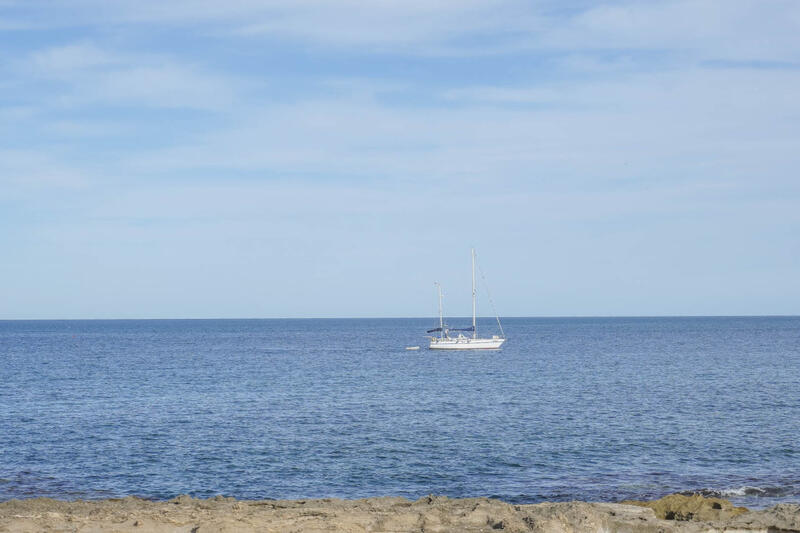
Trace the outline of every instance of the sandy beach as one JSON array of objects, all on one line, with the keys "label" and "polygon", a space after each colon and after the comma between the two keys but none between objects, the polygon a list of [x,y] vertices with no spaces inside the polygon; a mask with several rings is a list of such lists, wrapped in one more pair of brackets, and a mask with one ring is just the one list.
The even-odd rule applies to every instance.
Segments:
[{"label": "sandy beach", "polygon": [[280,501],[276,500],[244,501],[219,496],[205,500],[182,496],[169,501],[154,502],[132,497],[94,501],[67,502],[41,498],[0,502],[0,531],[16,533],[46,531],[81,532],[282,532],[470,532],[493,531],[526,532],[596,532],[600,531],[659,532],[753,531],[776,533],[800,531],[800,504],[781,504],[766,510],[752,511],[731,505],[729,501],[698,496],[672,495],[650,502],[602,503],[572,502],[514,505],[486,498],[450,499],[446,497],[429,496],[415,501],[391,497],[350,500],[327,499]]}]

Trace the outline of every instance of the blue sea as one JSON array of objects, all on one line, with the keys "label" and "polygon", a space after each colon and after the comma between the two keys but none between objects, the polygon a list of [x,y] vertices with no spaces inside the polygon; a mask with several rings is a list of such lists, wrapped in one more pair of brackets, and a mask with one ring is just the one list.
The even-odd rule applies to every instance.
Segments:
[{"label": "blue sea", "polygon": [[[454,497],[491,496],[510,502],[643,499],[683,491],[704,491],[756,508],[786,501],[800,502],[800,317],[744,317],[740,318],[511,318],[503,320],[508,340],[501,352],[429,352],[423,333],[434,324],[432,319],[29,321],[0,321],[0,500],[44,496],[65,499],[95,499],[131,495],[163,500],[184,493],[203,498],[219,494],[248,499],[398,495],[415,498],[431,493]],[[479,320],[479,329],[493,334],[493,320]],[[407,345],[422,345],[420,351],[405,351]]]}]

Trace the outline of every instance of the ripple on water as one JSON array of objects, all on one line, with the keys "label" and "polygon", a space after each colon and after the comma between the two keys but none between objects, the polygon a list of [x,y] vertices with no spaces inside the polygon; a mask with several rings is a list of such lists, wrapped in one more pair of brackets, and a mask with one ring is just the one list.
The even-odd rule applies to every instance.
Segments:
[{"label": "ripple on water", "polygon": [[508,319],[509,341],[501,352],[450,354],[403,350],[418,342],[428,320],[69,321],[0,322],[4,378],[0,393],[0,425],[3,429],[0,499],[37,496],[96,498],[133,494],[167,499],[181,493],[265,498],[348,497],[393,494],[417,497],[433,492],[454,496],[496,496],[518,503],[552,500],[611,500],[656,497],[678,490],[718,495],[755,507],[800,499],[797,443],[800,439],[800,318]]}]

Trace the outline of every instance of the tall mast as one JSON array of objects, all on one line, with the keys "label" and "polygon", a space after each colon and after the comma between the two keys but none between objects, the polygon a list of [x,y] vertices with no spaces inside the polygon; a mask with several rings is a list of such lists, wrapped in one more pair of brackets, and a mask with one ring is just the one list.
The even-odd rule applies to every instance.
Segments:
[{"label": "tall mast", "polygon": [[476,294],[475,271],[475,252],[474,248],[471,249],[472,259],[472,319],[473,339],[477,338],[476,321]]},{"label": "tall mast", "polygon": [[442,294],[441,287],[439,283],[435,282],[437,289],[438,293],[439,313],[439,317],[440,327],[439,325],[440,333],[440,338],[444,338],[443,319]]}]

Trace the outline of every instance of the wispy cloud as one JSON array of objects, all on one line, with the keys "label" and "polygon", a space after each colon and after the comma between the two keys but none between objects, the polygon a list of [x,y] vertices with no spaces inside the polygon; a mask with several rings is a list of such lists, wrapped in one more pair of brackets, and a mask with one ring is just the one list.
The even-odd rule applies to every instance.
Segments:
[{"label": "wispy cloud", "polygon": [[153,0],[123,0],[111,3],[94,0],[77,0],[66,6],[16,3],[14,21],[25,15],[40,24],[61,27],[109,24],[125,26],[188,28],[209,35],[237,35],[254,40],[263,37],[305,47],[343,47],[366,53],[420,54],[497,54],[530,52],[549,53],[600,52],[610,50],[644,50],[667,51],[692,59],[797,61],[799,53],[796,44],[797,27],[800,22],[800,7],[792,0],[761,2],[753,0],[673,0],[651,3],[623,1],[561,3],[549,0],[526,2],[519,0],[479,0],[434,2],[383,0],[368,3],[349,0],[333,3],[322,0],[280,1],[233,0],[226,2],[187,0],[160,2]]},{"label": "wispy cloud", "polygon": [[122,63],[122,57],[116,57],[108,51],[88,43],[76,43],[67,45],[49,48],[33,52],[29,57],[25,58],[25,63],[36,72],[40,74],[59,77],[81,71],[100,68]]},{"label": "wispy cloud", "polygon": [[800,18],[800,6],[795,2],[784,0],[765,2],[750,0],[727,1],[723,0],[676,0],[667,2],[647,3],[633,2],[600,4],[578,13],[545,33],[543,43],[553,47],[592,49],[636,49],[669,50],[679,54],[690,54],[702,57],[757,59],[796,59],[800,53],[796,47],[797,29]]},{"label": "wispy cloud", "polygon": [[483,87],[469,87],[449,90],[444,93],[444,99],[460,102],[472,102],[502,104],[530,104],[553,105],[566,100],[564,93],[555,88],[539,87],[522,88],[482,86]]},{"label": "wispy cloud", "polygon": [[85,188],[90,182],[87,175],[83,172],[55,158],[43,151],[28,149],[30,150],[19,150],[0,150],[0,185],[8,196],[14,191],[26,189],[39,192],[56,190]]},{"label": "wispy cloud", "polygon": [[[290,104],[272,105],[250,110],[226,128],[220,128],[178,146],[135,154],[126,164],[150,172],[196,172],[206,169],[246,172],[266,178],[297,176],[348,176],[369,181],[386,179],[454,183],[469,177],[481,176],[484,183],[528,179],[546,182],[556,177],[566,187],[589,180],[606,180],[614,177],[663,179],[676,168],[689,177],[715,169],[716,180],[739,176],[781,151],[783,160],[790,156],[786,134],[796,129],[792,117],[800,112],[800,105],[793,99],[794,87],[800,85],[800,73],[776,71],[753,74],[747,71],[694,69],[690,71],[628,75],[615,80],[601,80],[577,84],[562,82],[521,87],[484,86],[444,91],[440,98],[449,105],[415,110],[374,99],[369,92],[354,91],[355,97],[339,96]],[[747,150],[749,163],[743,167],[742,151]]]},{"label": "wispy cloud", "polygon": [[577,2],[568,6],[553,1],[525,2],[518,0],[481,0],[432,2],[384,0],[365,3],[352,0],[332,3],[321,0],[271,1],[234,0],[223,2],[179,0],[167,3],[143,0],[108,3],[95,0],[79,0],[50,22],[57,24],[81,24],[111,21],[117,24],[155,24],[182,27],[201,24],[206,31],[227,32],[252,37],[264,36],[289,40],[300,45],[359,47],[364,51],[388,51],[429,54],[436,51],[480,53],[482,49],[500,52],[525,50],[554,51],[625,49],[665,50],[729,59],[797,60],[796,31],[800,17],[800,7],[791,0],[758,1],[750,0],[676,0],[652,3],[610,1],[598,4]]},{"label": "wispy cloud", "polygon": [[16,63],[17,71],[32,77],[56,82],[62,85],[54,102],[61,105],[78,106],[88,106],[97,104],[214,110],[228,106],[235,97],[235,80],[162,55],[114,52],[86,42],[82,42],[38,50]]}]

